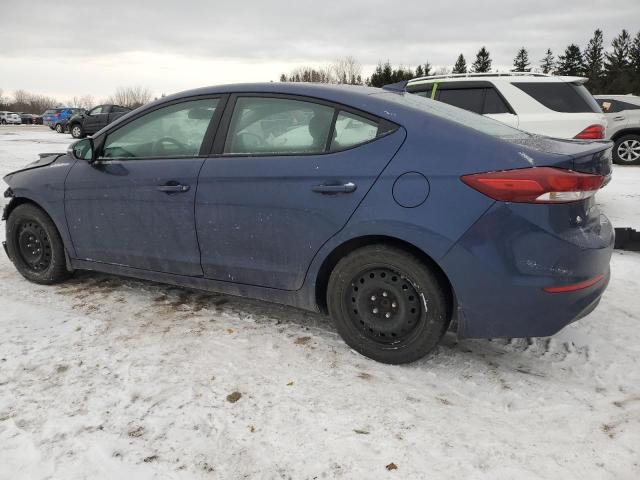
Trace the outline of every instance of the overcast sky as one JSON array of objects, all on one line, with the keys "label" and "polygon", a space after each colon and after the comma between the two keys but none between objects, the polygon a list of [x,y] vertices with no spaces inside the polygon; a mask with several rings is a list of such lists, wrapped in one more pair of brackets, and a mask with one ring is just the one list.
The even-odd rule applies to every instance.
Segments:
[{"label": "overcast sky", "polygon": [[519,46],[525,46],[536,65],[548,46],[557,54],[573,41],[584,47],[596,28],[603,29],[607,46],[623,27],[634,35],[640,26],[640,0],[459,0],[443,2],[416,0],[397,2],[369,0],[307,1],[230,0],[222,2],[210,0],[83,0],[74,2],[44,0],[0,0],[0,87],[6,95],[19,88],[64,99],[77,95],[92,94],[98,99],[112,93],[117,86],[130,85],[147,86],[157,95],[200,86],[243,81],[271,81],[300,64],[319,65],[350,54],[362,63],[365,76],[370,74],[378,60],[413,67],[428,60],[433,66],[453,65],[458,54],[463,53],[470,65],[479,47],[486,44],[496,67],[508,68]]}]

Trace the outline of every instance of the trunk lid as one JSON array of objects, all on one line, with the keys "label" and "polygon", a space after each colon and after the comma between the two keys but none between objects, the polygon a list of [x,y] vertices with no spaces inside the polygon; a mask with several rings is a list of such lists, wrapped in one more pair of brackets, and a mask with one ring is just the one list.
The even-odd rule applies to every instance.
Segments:
[{"label": "trunk lid", "polygon": [[535,166],[552,166],[573,170],[578,172],[601,175],[605,177],[605,182],[609,181],[612,171],[612,152],[613,142],[607,141],[568,140],[533,135],[527,138],[516,138],[509,140],[514,146],[523,147],[527,150],[533,150],[530,154]]}]

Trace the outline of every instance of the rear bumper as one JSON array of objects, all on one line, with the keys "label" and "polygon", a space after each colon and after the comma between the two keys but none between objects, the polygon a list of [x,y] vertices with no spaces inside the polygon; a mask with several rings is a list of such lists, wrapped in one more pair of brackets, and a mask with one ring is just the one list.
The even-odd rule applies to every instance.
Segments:
[{"label": "rear bumper", "polygon": [[[539,337],[553,335],[567,325],[583,317],[595,309],[608,284],[610,275],[609,264],[614,242],[614,233],[610,223],[591,202],[549,206],[496,203],[462,238],[443,259],[442,265],[451,280],[458,303],[458,333],[460,337],[475,338],[510,337]],[[574,285],[599,276],[604,276],[596,283],[580,290],[558,293],[547,292],[543,288]],[[573,224],[578,216],[582,219],[581,227]]]}]

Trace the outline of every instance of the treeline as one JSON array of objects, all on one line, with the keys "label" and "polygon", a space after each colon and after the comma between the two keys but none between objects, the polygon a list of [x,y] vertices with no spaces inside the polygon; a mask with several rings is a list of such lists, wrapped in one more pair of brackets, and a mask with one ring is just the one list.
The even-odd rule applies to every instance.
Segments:
[{"label": "treeline", "polygon": [[[584,76],[589,78],[587,85],[592,94],[609,93],[632,93],[640,95],[640,31],[632,38],[628,31],[624,30],[614,38],[609,49],[605,49],[602,29],[597,29],[584,48],[572,42],[557,58],[550,47],[536,66],[531,63],[529,51],[524,47],[519,48],[513,60],[513,67],[508,71],[542,73],[570,76]],[[371,76],[363,80],[361,66],[352,56],[324,67],[300,67],[288,74],[282,74],[279,81],[300,82],[339,83],[371,86],[378,87],[419,77],[446,74],[485,73],[492,72],[493,61],[487,48],[483,45],[478,51],[472,64],[468,66],[466,58],[461,52],[452,67],[442,67],[435,69],[427,62],[419,65],[414,69],[402,66],[393,67],[389,61],[379,63]],[[350,66],[347,73],[343,67],[346,63]]]},{"label": "treeline", "polygon": [[[88,109],[99,104],[92,95],[75,96],[62,102],[50,96],[35,94],[22,90],[15,90],[11,96],[5,96],[0,88],[0,110],[36,114],[41,114],[47,109],[59,107],[68,107]],[[154,98],[150,89],[146,87],[136,86],[129,87],[118,87],[114,94],[102,100],[100,103],[111,103],[133,108],[146,104]]]}]

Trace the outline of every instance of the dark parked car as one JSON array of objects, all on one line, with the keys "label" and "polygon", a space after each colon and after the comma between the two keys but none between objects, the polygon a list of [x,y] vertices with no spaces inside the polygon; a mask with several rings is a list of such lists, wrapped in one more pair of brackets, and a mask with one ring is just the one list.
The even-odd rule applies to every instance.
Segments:
[{"label": "dark parked car", "polygon": [[85,111],[83,109],[77,108],[61,107],[63,108],[55,108],[47,110],[43,114],[43,124],[48,126],[52,129],[59,133],[64,133],[67,128],[68,122],[73,115],[74,115]]},{"label": "dark parked car", "polygon": [[34,283],[49,284],[65,280],[74,269],[94,270],[280,302],[310,310],[328,311],[345,341],[356,350],[383,363],[413,362],[434,348],[451,323],[460,337],[546,337],[593,310],[607,286],[614,234],[610,222],[599,212],[594,195],[611,173],[611,143],[551,139],[527,134],[485,117],[415,95],[363,87],[274,83],[203,88],[167,97],[129,113],[92,137],[75,143],[66,154],[49,155],[7,176],[6,251],[20,273]]},{"label": "dark parked car", "polygon": [[86,112],[81,112],[73,116],[69,121],[69,130],[73,137],[78,139],[83,138],[88,135],[92,135],[100,130],[118,118],[131,111],[131,109],[117,105],[106,104],[97,106]]},{"label": "dark parked car", "polygon": [[43,124],[43,121],[41,116],[33,114],[25,113],[20,113],[21,121],[22,124],[32,125],[39,124]]}]

